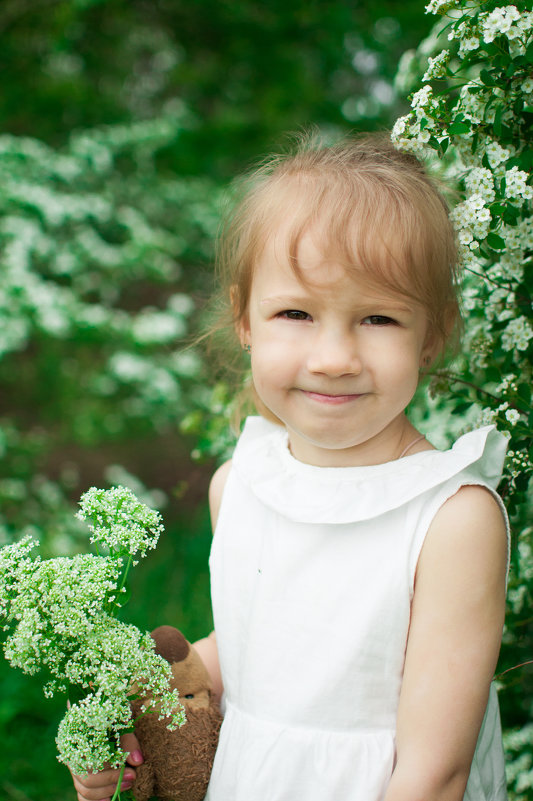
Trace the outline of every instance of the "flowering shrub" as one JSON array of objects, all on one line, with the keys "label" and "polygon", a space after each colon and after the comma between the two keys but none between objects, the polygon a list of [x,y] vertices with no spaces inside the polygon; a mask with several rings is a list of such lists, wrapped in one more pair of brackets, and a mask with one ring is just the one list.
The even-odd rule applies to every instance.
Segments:
[{"label": "flowering shrub", "polygon": [[106,555],[87,554],[43,560],[30,555],[36,544],[29,536],[0,550],[0,621],[6,635],[4,650],[7,661],[29,674],[41,674],[44,678],[44,693],[48,698],[58,691],[68,693],[71,704],[60,724],[57,739],[60,760],[78,774],[101,770],[107,762],[115,767],[124,766],[124,753],[120,747],[120,735],[134,728],[130,703],[137,698],[149,698],[142,707],[145,713],[156,712],[161,719],[168,717],[168,728],[175,728],[186,720],[176,690],[169,689],[170,667],[168,662],[154,652],[154,644],[149,634],[143,634],[134,626],[120,622],[115,616],[123,604],[127,578],[135,555],[145,556],[147,550],[155,547],[162,527],[159,514],[138,501],[130,490],[119,487],[106,491],[92,488],[81,498],[79,518],[90,521],[91,541],[107,551]]},{"label": "flowering shrub", "polygon": [[[159,166],[161,151],[174,144],[187,124],[187,114],[177,105],[163,117],[121,126],[110,126],[73,133],[65,146],[57,150],[33,138],[0,135],[0,262],[2,273],[0,292],[0,375],[3,403],[0,427],[0,545],[11,541],[23,531],[34,534],[54,553],[63,553],[78,533],[68,498],[77,489],[78,449],[93,448],[104,442],[167,435],[193,406],[192,395],[198,388],[202,362],[193,349],[183,350],[196,309],[191,295],[208,282],[210,254],[211,244],[218,222],[216,189],[208,179],[174,177]],[[47,469],[57,453],[71,467],[62,475]]]},{"label": "flowering shrub", "polygon": [[[442,17],[425,43],[403,59],[398,86],[412,89],[411,112],[394,123],[393,139],[398,147],[428,157],[435,169],[456,185],[460,196],[452,211],[464,267],[464,304],[466,323],[463,354],[447,369],[435,373],[433,395],[451,394],[455,412],[467,417],[471,425],[493,422],[510,437],[508,458],[501,490],[512,516],[514,532],[508,618],[501,657],[506,669],[501,679],[504,722],[527,722],[533,711],[533,683],[527,667],[533,647],[528,625],[529,610],[533,601],[532,542],[530,481],[533,461],[531,385],[533,346],[533,277],[531,269],[533,250],[531,125],[533,121],[533,13],[529,2],[504,3],[491,0],[432,0],[425,10]],[[526,801],[533,789],[533,731],[530,726],[507,734],[511,799]]]}]

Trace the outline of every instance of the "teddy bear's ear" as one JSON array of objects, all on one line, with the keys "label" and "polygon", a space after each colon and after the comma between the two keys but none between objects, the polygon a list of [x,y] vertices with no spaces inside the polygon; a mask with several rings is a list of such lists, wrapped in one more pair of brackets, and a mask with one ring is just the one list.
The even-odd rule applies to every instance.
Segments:
[{"label": "teddy bear's ear", "polygon": [[164,658],[171,664],[185,660],[190,650],[190,645],[180,631],[173,627],[164,625],[157,628],[150,633],[156,644],[155,651]]}]

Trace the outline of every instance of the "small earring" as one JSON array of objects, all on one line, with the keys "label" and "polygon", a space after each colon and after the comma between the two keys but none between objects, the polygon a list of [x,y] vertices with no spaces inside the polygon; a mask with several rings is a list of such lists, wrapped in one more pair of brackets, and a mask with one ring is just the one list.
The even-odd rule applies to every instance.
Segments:
[{"label": "small earring", "polygon": [[243,345],[243,347],[244,351],[249,354],[250,352],[251,354],[251,345],[247,343]]},{"label": "small earring", "polygon": [[427,367],[429,366],[431,361],[431,357],[430,356],[426,356],[422,361],[422,365],[423,367]]}]

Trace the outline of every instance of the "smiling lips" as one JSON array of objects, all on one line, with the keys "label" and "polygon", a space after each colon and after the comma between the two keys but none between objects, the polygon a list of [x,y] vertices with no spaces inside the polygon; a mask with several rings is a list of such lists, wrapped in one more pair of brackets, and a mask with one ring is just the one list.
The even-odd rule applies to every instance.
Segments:
[{"label": "smiling lips", "polygon": [[325,404],[332,405],[339,405],[362,398],[365,393],[355,394],[341,394],[333,395],[311,391],[305,390],[300,390],[304,395],[312,400]]}]

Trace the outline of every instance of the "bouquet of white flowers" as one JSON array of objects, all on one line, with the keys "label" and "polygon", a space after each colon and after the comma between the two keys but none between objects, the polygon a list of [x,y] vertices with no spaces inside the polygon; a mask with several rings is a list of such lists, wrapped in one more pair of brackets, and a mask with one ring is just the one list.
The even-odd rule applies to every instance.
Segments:
[{"label": "bouquet of white flowers", "polygon": [[[82,496],[78,518],[88,521],[97,553],[43,560],[30,554],[37,544],[30,536],[0,550],[0,625],[5,633],[4,653],[10,664],[29,674],[42,673],[44,681],[44,694],[49,697],[58,691],[67,693],[70,705],[59,727],[57,739],[60,760],[78,774],[99,771],[107,764],[124,767],[125,755],[120,746],[120,736],[134,728],[130,702],[143,698],[142,714],[157,713],[160,719],[168,718],[168,728],[175,728],[185,722],[185,716],[176,691],[169,688],[170,667],[167,661],[154,652],[154,643],[149,635],[115,618],[123,603],[128,575],[138,556],[144,557],[148,549],[154,548],[163,529],[159,513],[145,506],[125,487],[106,490],[92,488]],[[114,798],[119,798],[120,780]]]}]

